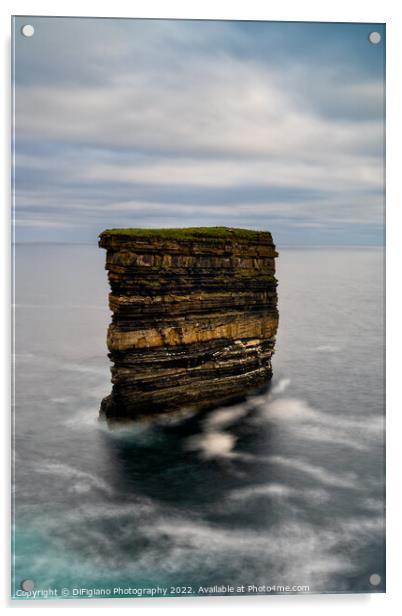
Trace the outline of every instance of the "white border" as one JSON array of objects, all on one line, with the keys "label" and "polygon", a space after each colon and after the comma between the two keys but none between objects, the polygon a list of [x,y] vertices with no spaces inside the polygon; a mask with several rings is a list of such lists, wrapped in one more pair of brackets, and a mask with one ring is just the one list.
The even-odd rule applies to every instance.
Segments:
[{"label": "white border", "polygon": [[402,408],[400,403],[399,370],[401,350],[401,322],[402,308],[400,284],[401,274],[399,263],[401,259],[402,234],[400,192],[401,160],[401,134],[399,118],[402,111],[401,62],[402,21],[400,3],[394,0],[381,0],[360,2],[349,0],[330,2],[307,0],[282,0],[274,3],[255,0],[205,0],[196,3],[183,0],[156,1],[150,0],[146,2],[114,0],[110,2],[99,0],[95,3],[87,0],[25,1],[2,2],[0,23],[4,56],[1,64],[4,108],[1,117],[4,139],[0,167],[4,188],[2,204],[1,247],[2,265],[0,269],[2,294],[1,312],[5,335],[1,357],[1,390],[4,394],[2,407],[3,471],[1,475],[3,491],[2,502],[8,504],[10,500],[9,460],[10,446],[9,430],[10,386],[10,185],[10,150],[9,146],[10,126],[10,49],[11,15],[48,15],[228,19],[257,19],[299,21],[334,21],[387,22],[387,538],[387,593],[371,595],[333,595],[279,596],[233,598],[113,600],[10,602],[9,506],[2,516],[0,587],[0,599],[2,606],[21,611],[27,609],[64,609],[76,613],[84,609],[127,609],[142,613],[153,613],[162,609],[168,612],[190,610],[197,612],[208,610],[213,614],[225,609],[236,614],[250,608],[257,614],[273,610],[288,614],[333,613],[377,615],[379,611],[387,613],[396,608],[401,574],[401,552],[399,480],[401,425]]}]

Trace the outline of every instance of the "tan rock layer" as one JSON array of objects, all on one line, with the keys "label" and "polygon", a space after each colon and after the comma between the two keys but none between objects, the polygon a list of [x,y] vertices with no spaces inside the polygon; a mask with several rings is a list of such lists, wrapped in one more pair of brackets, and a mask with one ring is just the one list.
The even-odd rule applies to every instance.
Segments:
[{"label": "tan rock layer", "polygon": [[206,237],[194,229],[194,237],[163,237],[152,231],[141,231],[140,236],[122,230],[101,233],[100,246],[107,249],[106,267],[112,292],[109,296],[109,305],[113,314],[107,337],[109,356],[114,364],[112,371],[113,393],[102,401],[101,412],[110,418],[130,418],[157,413],[174,412],[187,408],[198,410],[235,400],[267,384],[272,374],[271,360],[278,323],[277,300],[274,258],[277,254],[270,233],[227,229],[225,238],[209,229]]},{"label": "tan rock layer", "polygon": [[218,339],[234,340],[238,339],[263,338],[270,338],[274,336],[277,328],[278,318],[267,315],[262,315],[258,317],[236,315],[229,317],[229,323],[218,323],[223,317],[218,317],[194,323],[184,321],[182,325],[132,330],[126,331],[119,331],[118,326],[113,323],[109,326],[107,340],[109,351],[121,351],[135,348],[164,347],[203,342]]}]

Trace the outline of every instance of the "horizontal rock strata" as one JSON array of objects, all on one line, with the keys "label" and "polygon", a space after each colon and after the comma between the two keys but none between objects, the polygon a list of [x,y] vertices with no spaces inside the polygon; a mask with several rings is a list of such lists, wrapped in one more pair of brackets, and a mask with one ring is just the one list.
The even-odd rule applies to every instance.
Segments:
[{"label": "horizontal rock strata", "polygon": [[278,322],[275,264],[276,251],[270,233],[226,228],[195,228],[154,230],[136,229],[107,230],[100,234],[99,245],[107,250],[106,266],[110,286],[109,305],[113,314],[107,337],[109,356],[112,362],[112,393],[102,401],[101,413],[109,418],[133,418],[190,409],[196,411],[233,401],[264,386],[272,374],[271,361]]}]

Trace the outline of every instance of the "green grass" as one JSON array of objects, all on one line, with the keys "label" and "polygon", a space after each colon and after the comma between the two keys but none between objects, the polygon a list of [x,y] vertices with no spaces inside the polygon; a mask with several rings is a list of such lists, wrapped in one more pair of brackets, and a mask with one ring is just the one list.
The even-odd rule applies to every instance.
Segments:
[{"label": "green grass", "polygon": [[115,229],[108,229],[102,232],[99,236],[101,239],[107,236],[125,236],[141,238],[157,238],[193,240],[202,239],[206,240],[223,241],[228,239],[251,240],[260,238],[262,234],[271,236],[269,232],[227,227],[194,227],[190,228],[173,228],[151,229],[137,228]]}]

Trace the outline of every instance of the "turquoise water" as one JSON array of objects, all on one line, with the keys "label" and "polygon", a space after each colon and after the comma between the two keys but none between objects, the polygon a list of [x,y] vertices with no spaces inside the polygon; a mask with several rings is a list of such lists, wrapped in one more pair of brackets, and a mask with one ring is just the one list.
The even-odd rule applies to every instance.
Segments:
[{"label": "turquoise water", "polygon": [[[306,592],[384,592],[385,586],[384,531],[384,367],[383,344],[383,252],[378,249],[346,249],[280,250],[278,265],[280,325],[273,365],[275,375],[269,390],[240,404],[171,424],[129,426],[124,430],[110,430],[97,419],[101,398],[110,392],[110,377],[105,338],[110,316],[107,306],[108,290],[103,251],[88,245],[20,245],[16,248],[16,368],[13,596],[19,598],[164,595]],[[33,580],[36,596],[21,594],[21,581]],[[377,585],[369,583],[372,573],[382,578]]]}]

